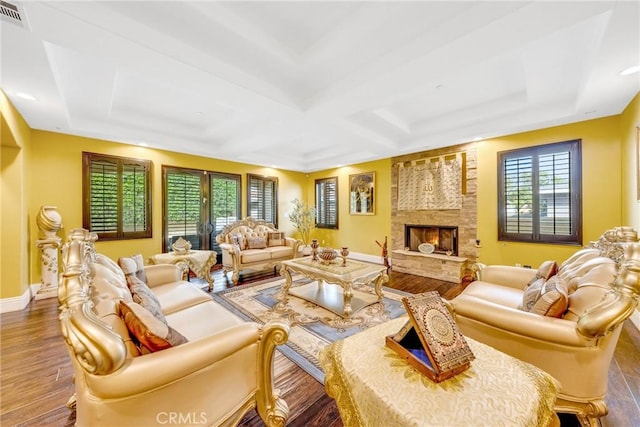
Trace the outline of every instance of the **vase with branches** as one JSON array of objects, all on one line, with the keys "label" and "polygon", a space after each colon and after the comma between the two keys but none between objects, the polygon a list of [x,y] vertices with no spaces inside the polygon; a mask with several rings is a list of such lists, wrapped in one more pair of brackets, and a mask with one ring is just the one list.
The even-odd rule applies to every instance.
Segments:
[{"label": "vase with branches", "polygon": [[315,221],[316,211],[315,207],[311,206],[296,198],[291,203],[293,204],[293,208],[289,215],[289,219],[299,232],[304,246],[308,246],[310,237],[311,230],[315,227]]}]

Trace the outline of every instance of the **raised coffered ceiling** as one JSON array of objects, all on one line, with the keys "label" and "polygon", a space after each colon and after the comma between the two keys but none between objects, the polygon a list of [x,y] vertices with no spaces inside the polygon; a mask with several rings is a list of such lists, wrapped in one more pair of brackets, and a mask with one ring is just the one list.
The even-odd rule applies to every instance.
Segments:
[{"label": "raised coffered ceiling", "polygon": [[[2,17],[1,87],[32,128],[149,146],[173,151],[308,172],[528,130],[619,114],[640,89],[640,74],[618,75],[622,70],[640,63],[640,6],[639,1],[497,2],[396,2],[154,1],[80,2],[14,2],[23,19],[20,25]],[[22,92],[38,98],[33,102],[17,96]]]}]

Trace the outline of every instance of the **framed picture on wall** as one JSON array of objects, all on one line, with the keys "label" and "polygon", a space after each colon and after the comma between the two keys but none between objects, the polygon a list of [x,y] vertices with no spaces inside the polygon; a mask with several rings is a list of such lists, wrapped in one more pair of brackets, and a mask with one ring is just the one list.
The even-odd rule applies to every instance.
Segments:
[{"label": "framed picture on wall", "polygon": [[354,174],[349,176],[349,192],[350,214],[357,215],[375,215],[375,172],[367,172],[369,173]]}]

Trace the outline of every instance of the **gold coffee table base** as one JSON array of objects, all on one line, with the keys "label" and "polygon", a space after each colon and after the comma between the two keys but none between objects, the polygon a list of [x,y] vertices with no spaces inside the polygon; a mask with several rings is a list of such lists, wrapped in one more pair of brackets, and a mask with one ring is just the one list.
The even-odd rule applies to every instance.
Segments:
[{"label": "gold coffee table base", "polygon": [[[348,318],[355,312],[376,302],[383,302],[382,285],[388,281],[386,267],[349,260],[345,266],[341,266],[342,261],[326,265],[318,261],[312,261],[307,258],[286,261],[282,262],[281,274],[286,279],[280,294],[281,301],[286,303],[290,294],[294,295],[316,304],[333,312],[344,318]],[[292,273],[297,273],[316,282],[292,288]],[[372,285],[375,291],[375,295],[370,295],[353,289],[354,285],[358,286]]]},{"label": "gold coffee table base", "polygon": [[[343,289],[338,285],[321,282],[322,283],[312,282],[305,285],[294,287],[289,290],[289,294],[300,298],[318,305],[340,316],[344,316],[344,298]],[[355,315],[361,309],[378,302],[377,296],[372,294],[356,290],[353,290],[353,295],[350,302],[351,308],[351,316]]]}]

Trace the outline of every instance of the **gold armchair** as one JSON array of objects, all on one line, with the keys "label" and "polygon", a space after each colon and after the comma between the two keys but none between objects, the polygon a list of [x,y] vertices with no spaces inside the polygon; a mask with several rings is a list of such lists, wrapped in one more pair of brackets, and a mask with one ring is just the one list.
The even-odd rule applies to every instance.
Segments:
[{"label": "gold armchair", "polygon": [[640,243],[637,239],[637,233],[628,227],[619,227],[609,231],[597,242],[577,252],[560,266],[557,277],[568,285],[568,308],[560,318],[546,316],[519,309],[527,283],[535,276],[536,270],[505,266],[488,266],[479,270],[479,281],[473,282],[457,297],[450,302],[457,322],[464,334],[510,355],[539,367],[554,376],[562,385],[556,405],[557,412],[575,413],[583,425],[597,426],[597,417],[605,416],[608,411],[605,400],[609,367],[623,323],[637,307],[640,290]]}]

